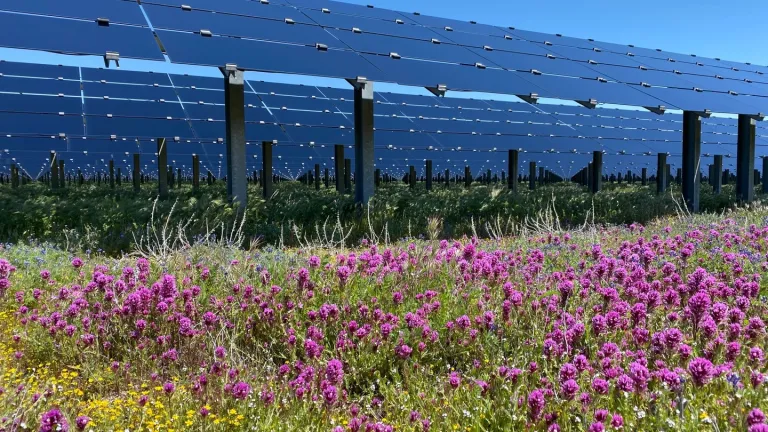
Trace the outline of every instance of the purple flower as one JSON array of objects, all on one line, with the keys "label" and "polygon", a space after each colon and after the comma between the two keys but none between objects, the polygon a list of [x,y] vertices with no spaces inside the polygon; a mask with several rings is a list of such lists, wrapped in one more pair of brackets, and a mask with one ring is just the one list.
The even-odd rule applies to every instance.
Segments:
[{"label": "purple flower", "polygon": [[692,380],[696,386],[701,386],[706,384],[712,379],[713,373],[713,364],[708,360],[704,358],[696,358],[689,363],[688,370]]},{"label": "purple flower", "polygon": [[53,409],[43,414],[40,420],[40,432],[53,432],[57,431],[62,432],[69,432],[69,424],[63,414],[57,409]]},{"label": "purple flower", "polygon": [[451,372],[450,376],[449,377],[449,385],[454,389],[458,388],[461,382],[460,376],[455,372]]},{"label": "purple flower", "polygon": [[575,397],[579,390],[579,387],[575,380],[569,379],[562,384],[561,387],[562,394],[565,399],[571,400]]},{"label": "purple flower", "polygon": [[214,354],[216,358],[222,359],[225,358],[226,354],[226,351],[224,347],[222,346],[217,346],[214,350]]},{"label": "purple flower", "polygon": [[413,351],[411,347],[405,344],[401,344],[403,345],[398,345],[395,350],[396,355],[402,359],[406,359],[409,358],[412,352]]},{"label": "purple flower", "polygon": [[333,405],[337,401],[338,397],[338,391],[336,387],[328,383],[322,391],[323,398],[328,405]]},{"label": "purple flower", "polygon": [[91,419],[89,417],[85,416],[80,416],[78,417],[77,417],[75,422],[77,429],[82,430],[84,430],[86,426],[87,426]]},{"label": "purple flower", "polygon": [[543,391],[539,389],[536,389],[529,394],[527,401],[529,410],[529,414],[532,420],[537,421],[540,417],[543,411],[545,404],[545,399]]},{"label": "purple flower", "polygon": [[765,416],[763,412],[759,408],[755,408],[750,411],[747,417],[747,424],[751,426],[757,424],[763,423],[765,420]]},{"label": "purple flower", "polygon": [[337,359],[333,359],[328,362],[326,367],[325,374],[326,379],[332,384],[337,385],[341,383],[343,379],[344,373],[343,369],[343,365],[341,361]]},{"label": "purple flower", "polygon": [[163,386],[163,390],[166,394],[171,395],[175,390],[175,384],[171,382],[166,382]]},{"label": "purple flower", "polygon": [[247,383],[243,382],[238,382],[232,386],[231,394],[234,398],[239,400],[243,400],[250,394],[251,388]]}]

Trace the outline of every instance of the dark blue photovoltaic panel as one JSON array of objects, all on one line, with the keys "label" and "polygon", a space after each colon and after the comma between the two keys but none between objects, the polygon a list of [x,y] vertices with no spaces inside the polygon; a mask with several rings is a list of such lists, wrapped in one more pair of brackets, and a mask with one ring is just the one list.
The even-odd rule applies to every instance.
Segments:
[{"label": "dark blue photovoltaic panel", "polygon": [[336,13],[324,13],[317,10],[306,9],[302,11],[313,21],[324,27],[336,28],[348,31],[352,31],[354,27],[365,33],[372,33],[402,37],[417,39],[428,40],[436,37],[435,33],[431,30],[421,26],[409,24],[399,24],[392,20],[386,20],[358,17]]},{"label": "dark blue photovoltaic panel", "polygon": [[72,2],[44,0],[5,0],[0,6],[0,10],[69,18],[76,18],[93,21],[99,18],[107,18],[112,23],[121,23],[146,26],[146,22],[138,4],[120,0],[79,0]]},{"label": "dark blue photovoltaic panel", "polygon": [[82,102],[80,97],[37,96],[27,95],[5,94],[0,94],[0,111],[13,112],[62,113],[80,115],[82,112]]},{"label": "dark blue photovoltaic panel", "polygon": [[78,68],[66,66],[11,62],[0,60],[0,74],[7,75],[13,75],[30,77],[51,78],[55,79],[60,78],[72,80],[80,80]]},{"label": "dark blue photovoltaic panel", "polygon": [[682,110],[703,111],[708,109],[712,111],[719,112],[737,114],[754,114],[758,113],[758,109],[748,104],[751,99],[745,96],[734,96],[726,94],[709,92],[697,92],[693,90],[686,90],[666,88],[655,88],[643,88],[643,92],[656,97],[661,100],[667,101],[668,107],[675,107]]},{"label": "dark blue photovoltaic panel", "polygon": [[586,67],[581,63],[563,59],[549,58],[545,56],[521,54],[501,51],[485,51],[473,48],[472,50],[479,55],[485,56],[488,60],[505,69],[526,72],[533,70],[537,70],[542,73],[583,78],[596,78],[596,73],[592,70]]},{"label": "dark blue photovoltaic panel", "polygon": [[768,114],[768,97],[746,96],[742,96],[742,100],[750,106],[756,108],[757,112],[763,114],[763,115]]},{"label": "dark blue photovoltaic panel", "polygon": [[354,144],[354,132],[351,128],[347,129],[316,127],[304,127],[286,126],[286,132],[293,142],[308,143],[310,142],[328,144]]},{"label": "dark blue photovoltaic panel", "polygon": [[[246,91],[251,91],[252,88],[256,93],[263,94],[270,94],[272,93],[286,95],[312,97],[310,96],[325,97],[315,86],[307,85],[288,84],[268,82],[251,80],[247,80]],[[351,89],[348,94],[352,95]]]},{"label": "dark blue photovoltaic panel", "polygon": [[3,36],[0,40],[0,46],[22,49],[41,50],[69,54],[87,54],[103,56],[107,51],[119,52],[120,57],[159,60],[164,60],[149,28],[118,25],[99,26],[95,21],[91,22],[9,13],[0,13],[0,28],[3,28]]},{"label": "dark blue photovoltaic panel", "polygon": [[185,118],[184,111],[179,103],[175,101],[168,102],[142,101],[133,101],[97,98],[86,98],[84,107],[86,115],[98,115],[103,116],[109,114],[116,116],[164,118],[170,117],[175,118]]},{"label": "dark blue photovoltaic panel", "polygon": [[296,110],[300,110],[323,111],[328,110],[332,112],[336,111],[336,101],[325,99],[287,96],[265,95],[260,95],[261,99],[268,108],[280,110],[282,108],[286,108]]},{"label": "dark blue photovoltaic panel", "polygon": [[6,76],[0,77],[0,91],[4,92],[21,93],[44,94],[59,95],[57,94],[73,95],[80,96],[80,82],[54,79],[20,78]]},{"label": "dark blue photovoltaic panel", "polygon": [[555,46],[548,46],[545,48],[558,57],[582,62],[595,62],[601,64],[613,65],[629,67],[637,67],[641,64],[633,59],[635,58],[629,56],[603,51],[557,45]]},{"label": "dark blue photovoltaic panel", "polygon": [[88,136],[107,136],[115,135],[119,137],[134,138],[152,138],[163,137],[170,138],[174,137],[189,138],[194,138],[192,133],[186,120],[182,119],[175,119],[171,120],[161,119],[115,117],[109,118],[105,116],[100,117],[88,116],[86,122],[87,132]]},{"label": "dark blue photovoltaic panel", "polygon": [[185,103],[183,104],[189,119],[204,120],[212,119],[217,120],[224,120],[225,116],[225,107],[222,105],[208,105],[193,103]]},{"label": "dark blue photovoltaic panel", "polygon": [[364,33],[359,34],[344,30],[329,29],[328,31],[354,50],[365,53],[389,55],[391,53],[396,53],[403,57],[417,59],[469,64],[483,63],[484,59],[474,54],[465,47],[447,44],[435,44],[429,41],[417,40]]},{"label": "dark blue photovoltaic panel", "polygon": [[60,116],[57,114],[42,114],[12,113],[2,112],[0,115],[0,133],[5,134],[25,134],[48,135],[57,135],[61,133],[82,135],[83,131],[83,125],[81,115],[74,115]]},{"label": "dark blue photovoltaic panel", "polygon": [[[315,87],[322,97],[334,99],[338,100],[343,99],[348,100],[352,100],[354,95],[353,94],[351,87],[349,89],[345,89],[326,87]],[[376,98],[376,95],[373,96]]]},{"label": "dark blue photovoltaic panel", "polygon": [[171,83],[166,73],[146,72],[141,72],[100,68],[96,69],[92,68],[82,68],[82,79],[85,81],[104,81],[107,83],[118,83],[139,84],[152,85],[157,84],[161,86],[171,86]]},{"label": "dark blue photovoltaic panel", "polygon": [[365,59],[371,62],[383,72],[384,80],[395,82],[405,85],[411,85],[425,87],[433,87],[439,84],[446,84],[449,90],[471,90],[483,92],[522,95],[526,95],[539,90],[517,74],[495,69],[479,69],[475,67],[405,59],[395,60],[388,57],[369,55],[364,55]]},{"label": "dark blue photovoltaic panel", "polygon": [[413,24],[413,21],[403,14],[395,11],[340,2],[324,0],[285,0],[285,2],[301,9],[312,9],[316,10],[327,9],[332,13],[337,13],[355,16],[374,18],[393,21],[397,19],[403,20],[404,22]]},{"label": "dark blue photovoltaic panel", "polygon": [[203,10],[231,14],[282,20],[285,18],[291,18],[296,19],[296,16],[301,15],[295,8],[287,6],[282,0],[270,1],[267,5],[258,1],[244,0],[227,1],[215,0],[143,0],[142,5],[164,5],[181,9],[182,4],[189,6],[194,10]]},{"label": "dark blue photovoltaic panel", "polygon": [[9,150],[9,154],[0,153],[0,166],[6,166],[12,162],[11,158],[16,158],[17,162],[25,165],[31,170],[40,168],[43,162],[48,166],[49,151],[65,151],[67,147],[67,141],[56,138],[52,139],[48,137],[16,136],[9,137],[4,135],[0,139],[0,151]]},{"label": "dark blue photovoltaic panel", "polygon": [[436,35],[435,37],[443,43],[453,43],[465,46],[480,48],[489,47],[494,50],[499,50],[522,53],[540,55],[546,55],[548,52],[543,45],[533,43],[517,39],[486,35],[456,31],[447,31],[441,28],[433,28],[432,30]]},{"label": "dark blue photovoltaic panel", "polygon": [[83,82],[83,89],[85,97],[103,97],[129,99],[158,100],[163,99],[166,101],[177,101],[178,99],[173,88],[148,85],[109,84],[103,84],[99,82]]},{"label": "dark blue photovoltaic panel", "polygon": [[612,103],[639,106],[655,107],[661,104],[660,100],[648,95],[629,86],[610,82],[602,83],[596,80],[580,79],[574,82],[575,78],[565,78],[553,76],[528,74],[525,78],[542,89],[538,96],[547,97],[555,97],[563,99],[586,101],[594,98],[600,103]]},{"label": "dark blue photovoltaic panel", "polygon": [[203,37],[191,34],[158,30],[158,34],[173,61],[181,63],[216,66],[234,62],[240,68],[269,72],[279,72],[305,74],[320,76],[349,78],[359,76],[381,81],[384,76],[354,52],[332,50],[320,51],[313,47],[308,47],[255,41],[223,37]]},{"label": "dark blue photovoltaic panel", "polygon": [[[403,130],[408,131],[412,129],[415,130],[423,130],[429,128],[428,120],[423,120],[402,116],[395,116],[397,117],[389,116],[377,116],[374,121],[376,129],[389,130]],[[439,121],[432,120],[432,124],[440,124]]]},{"label": "dark blue photovoltaic panel", "polygon": [[176,87],[175,90],[183,103],[196,103],[200,102],[220,104],[224,105],[225,98],[224,91],[201,89],[182,88]]},{"label": "dark blue photovoltaic panel", "polygon": [[[308,45],[314,46],[317,42],[331,47],[344,48],[343,44],[332,37],[320,27],[316,25],[301,24],[299,19],[296,24],[288,24],[282,21],[213,13],[204,11],[196,11],[186,12],[178,9],[161,6],[148,5],[144,7],[155,29],[179,30],[193,32],[208,30],[214,34]],[[301,13],[296,12],[297,16],[301,17]],[[303,20],[312,23],[309,19]]]},{"label": "dark blue photovoltaic panel", "polygon": [[408,15],[413,20],[425,26],[444,29],[448,27],[452,30],[483,35],[490,35],[502,37],[510,34],[503,29],[485,24],[473,24],[469,22],[423,15]]},{"label": "dark blue photovoltaic panel", "polygon": [[194,87],[204,89],[211,89],[223,91],[224,85],[223,77],[204,77],[185,75],[177,75],[171,74],[170,78],[175,88],[184,87]]},{"label": "dark blue photovoltaic panel", "polygon": [[630,68],[618,66],[602,65],[590,65],[590,67],[596,71],[599,76],[607,79],[630,84],[639,85],[643,83],[658,87],[670,87],[690,89],[695,87],[694,83],[686,80],[684,75],[679,75],[669,72],[665,72],[653,70],[643,70],[639,68]]},{"label": "dark blue photovoltaic panel", "polygon": [[[387,102],[395,104],[421,105],[424,106],[442,106],[442,101],[447,99],[442,99],[432,96],[413,95],[382,92],[376,92],[374,96],[375,100],[380,100],[383,102]],[[349,99],[353,96],[351,90],[346,97]]]},{"label": "dark blue photovoltaic panel", "polygon": [[350,129],[353,127],[353,119],[337,113],[310,112],[304,111],[281,110],[277,111],[272,111],[278,122],[282,124],[293,125],[298,124],[303,125],[316,126],[337,127],[344,126]]},{"label": "dark blue photovoltaic panel", "polygon": [[[277,140],[286,141],[285,135],[277,125],[271,124],[261,124],[248,121],[246,125],[246,140],[256,142],[266,140]],[[213,122],[205,121],[192,121],[192,126],[200,139],[213,139],[224,138],[226,133],[224,121],[217,121]]]},{"label": "dark blue photovoltaic panel", "polygon": [[487,101],[473,99],[444,97],[439,100],[443,105],[447,107],[451,107],[459,109],[480,109],[484,110],[491,107],[485,102]]},{"label": "dark blue photovoltaic panel", "polygon": [[565,36],[561,36],[517,29],[512,30],[507,30],[507,32],[518,38],[534,42],[543,43],[548,42],[554,45],[558,45],[583,48],[587,49],[591,49],[595,46],[587,40],[574,38]]}]

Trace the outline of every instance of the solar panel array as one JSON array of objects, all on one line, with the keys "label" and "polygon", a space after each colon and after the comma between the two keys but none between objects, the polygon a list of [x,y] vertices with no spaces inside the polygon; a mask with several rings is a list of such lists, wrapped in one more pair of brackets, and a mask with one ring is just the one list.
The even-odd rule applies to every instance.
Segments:
[{"label": "solar panel array", "polygon": [[[156,137],[177,138],[179,142],[169,141],[169,162],[189,173],[192,153],[200,155],[203,167],[220,176],[226,171],[223,79],[158,73],[0,62],[0,165],[4,171],[15,160],[33,177],[47,170],[47,159],[52,149],[61,155],[69,169],[104,170],[111,158],[127,170],[132,162],[132,153],[143,153],[142,165],[155,170]],[[682,116],[613,109],[590,110],[583,107],[412,95],[380,92],[375,94],[375,126],[376,164],[382,171],[400,175],[409,164],[423,172],[423,160],[433,159],[435,174],[447,168],[461,173],[467,164],[475,173],[506,170],[506,150],[520,148],[520,173],[527,173],[528,161],[534,160],[561,176],[568,178],[589,162],[593,150],[604,150],[605,172],[639,172],[643,166],[655,173],[656,153],[669,152],[672,166],[680,166]],[[347,157],[353,159],[354,132],[352,90],[247,80],[245,104],[248,169],[261,169],[261,141],[278,141],[274,149],[274,169],[283,176],[298,176],[318,163],[332,169],[333,144],[347,145]],[[702,172],[714,154],[726,155],[725,168],[735,166],[737,128],[734,118],[706,118],[702,128]],[[757,157],[768,154],[768,128],[758,123]]]},{"label": "solar panel array", "polygon": [[368,79],[424,87],[445,86],[449,89],[518,95],[528,100],[532,95],[578,101],[585,104],[612,103],[644,107],[746,114],[768,113],[768,67],[623,45],[407,13],[324,0],[154,0],[138,2],[125,0],[91,0],[69,3],[44,0],[6,0],[0,7],[0,23],[5,31],[0,46],[80,54],[104,55],[108,51],[119,52],[121,57],[163,60],[160,46],[172,62],[220,67],[229,62],[250,70],[345,78],[364,76]]}]

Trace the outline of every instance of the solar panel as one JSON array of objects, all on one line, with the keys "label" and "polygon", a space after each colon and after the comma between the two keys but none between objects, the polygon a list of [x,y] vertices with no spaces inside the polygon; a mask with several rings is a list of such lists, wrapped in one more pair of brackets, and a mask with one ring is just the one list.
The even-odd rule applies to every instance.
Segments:
[{"label": "solar panel", "polygon": [[407,15],[414,21],[422,25],[429,27],[453,30],[462,32],[503,37],[511,34],[500,28],[488,25],[430,16],[424,15]]},{"label": "solar panel", "polygon": [[200,32],[206,30],[216,35],[222,35],[307,45],[323,44],[329,47],[344,48],[344,46],[306,17],[303,21],[311,24],[302,24],[302,13],[294,12],[298,19],[291,24],[281,20],[265,19],[215,13],[194,10],[187,12],[180,9],[158,6],[148,5],[144,7],[155,29],[177,30],[191,32]]},{"label": "solar panel", "polygon": [[140,84],[135,85],[129,84],[115,84],[96,82],[84,82],[82,86],[85,97],[102,97],[126,99],[159,100],[172,101],[176,101],[177,97],[174,88]]},{"label": "solar panel", "polygon": [[244,69],[271,72],[293,73],[332,77],[347,77],[364,76],[377,81],[384,76],[354,52],[329,49],[324,51],[312,46],[291,45],[214,36],[206,37],[187,33],[158,30],[157,32],[167,50],[169,57],[175,62],[200,65],[217,66],[232,63]]},{"label": "solar panel", "polygon": [[301,9],[310,9],[319,10],[326,9],[331,13],[339,13],[348,15],[389,20],[393,21],[398,19],[408,23],[413,23],[413,20],[403,14],[392,10],[363,6],[340,2],[325,0],[285,0],[285,2]]},{"label": "solar panel", "polygon": [[336,106],[335,101],[327,99],[300,97],[271,95],[261,95],[260,97],[263,102],[268,108],[280,110],[282,108],[297,110],[323,111],[328,110],[332,112],[336,111]]},{"label": "solar panel", "polygon": [[79,75],[78,68],[66,66],[27,63],[11,62],[0,60],[0,74],[5,75],[10,75],[28,77],[50,78],[55,79],[61,78],[69,80],[80,80]]},{"label": "solar panel", "polygon": [[94,22],[10,13],[0,13],[0,26],[4,31],[4,36],[0,40],[0,46],[22,49],[39,50],[68,54],[86,54],[103,56],[107,51],[117,52],[123,57],[156,60],[164,60],[149,28],[112,24],[108,26],[101,26]]},{"label": "solar panel", "polygon": [[99,68],[81,68],[82,79],[85,81],[95,81],[99,82],[103,81],[107,83],[118,83],[139,84],[152,85],[157,84],[161,86],[172,86],[167,74],[163,73],[149,72],[141,72]]},{"label": "solar panel", "polygon": [[307,9],[301,10],[311,21],[324,27],[335,28],[350,31],[354,31],[362,33],[370,33],[408,38],[427,40],[428,41],[436,37],[436,34],[430,29],[421,26],[410,24],[399,24],[393,20],[385,20],[374,18],[346,15],[332,12],[326,13],[319,10]]},{"label": "solar panel", "polygon": [[0,94],[0,111],[9,112],[49,113],[60,113],[81,115],[82,110],[82,102],[80,97],[37,96],[13,94]]},{"label": "solar panel", "polygon": [[84,105],[86,115],[104,116],[109,115],[127,117],[144,117],[165,118],[170,117],[180,119],[186,118],[182,105],[175,101],[161,103],[153,101],[135,101],[95,98],[86,98]]},{"label": "solar panel", "polygon": [[477,55],[482,55],[490,61],[499,66],[509,70],[514,70],[524,72],[529,72],[533,70],[543,73],[554,75],[560,75],[572,77],[587,78],[596,78],[596,73],[592,70],[577,62],[545,56],[521,54],[501,51],[484,51],[472,48]]},{"label": "solar panel", "polygon": [[92,22],[99,18],[106,18],[112,23],[122,23],[143,26],[146,22],[138,4],[120,0],[78,0],[74,2],[68,2],[44,0],[6,0],[0,6],[0,10],[25,13],[87,20]]},{"label": "solar panel", "polygon": [[[281,95],[286,95],[312,97],[327,97],[315,87],[310,85],[306,85],[288,84],[268,82],[251,80],[247,80],[246,91],[251,91],[251,89],[257,93],[262,94],[269,94],[273,93]],[[352,93],[351,89],[346,91],[351,97]]]},{"label": "solar panel", "polygon": [[83,131],[83,122],[80,115],[67,115],[61,116],[56,113],[50,114],[14,113],[4,112],[0,112],[0,133],[5,134],[23,134],[44,135],[75,134],[82,135]]},{"label": "solar panel", "polygon": [[141,5],[165,5],[174,8],[182,9],[182,6],[187,6],[192,10],[213,11],[223,13],[255,17],[268,18],[281,20],[285,18],[298,18],[301,14],[291,7],[287,7],[285,3],[281,0],[272,0],[267,3],[256,1],[239,0],[235,1],[205,0],[185,0],[181,1],[171,0],[152,0],[148,1],[144,0]]},{"label": "solar panel", "polygon": [[676,107],[677,109],[693,111],[702,111],[709,110],[719,112],[738,114],[757,114],[760,110],[748,104],[750,98],[719,93],[709,92],[699,92],[692,90],[686,90],[667,88],[660,88],[653,87],[649,88],[643,88],[642,91],[661,100],[667,101],[669,107]]},{"label": "solar panel", "polygon": [[89,116],[86,119],[86,128],[88,136],[107,137],[114,135],[118,137],[133,138],[157,138],[161,137],[170,138],[176,137],[189,138],[195,138],[186,120],[182,119],[129,118],[125,117]]},{"label": "solar panel", "polygon": [[43,94],[56,95],[60,94],[69,95],[80,95],[80,82],[76,81],[52,79],[27,78],[7,76],[0,76],[0,91],[4,92],[32,94]]}]

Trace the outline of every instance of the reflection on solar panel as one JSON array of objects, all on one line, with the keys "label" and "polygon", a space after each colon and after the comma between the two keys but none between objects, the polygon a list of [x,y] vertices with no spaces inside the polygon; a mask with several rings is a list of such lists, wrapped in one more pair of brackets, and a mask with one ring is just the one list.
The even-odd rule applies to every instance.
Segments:
[{"label": "reflection on solar panel", "polygon": [[[43,172],[49,151],[54,150],[67,160],[69,169],[102,170],[109,160],[124,161],[126,170],[132,162],[131,153],[142,153],[142,164],[153,167],[156,148],[153,138],[169,137],[169,162],[185,170],[191,169],[189,155],[200,154],[202,166],[220,176],[219,166],[226,166],[224,139],[224,92],[219,78],[96,69],[44,66],[39,70],[24,64],[0,62],[0,134],[1,166],[7,167],[11,160]],[[611,109],[590,110],[579,106],[550,105],[385,93],[375,93],[375,121],[376,165],[385,172],[400,173],[410,164],[422,169],[426,159],[434,160],[434,170],[450,169],[457,173],[467,164],[476,172],[505,170],[506,151],[520,148],[520,172],[526,172],[530,160],[568,178],[591,160],[592,150],[603,150],[606,173],[655,168],[657,152],[670,152],[670,164],[679,166],[682,117],[674,114],[658,115],[646,112]],[[298,176],[316,164],[332,168],[333,146],[340,143],[351,148],[354,144],[352,90],[251,81],[246,84],[246,139],[249,170],[260,169],[260,142],[278,140],[274,150],[275,170],[282,175]],[[709,164],[714,153],[726,155],[725,167],[734,169],[736,148],[737,123],[731,118],[710,118],[702,125],[702,166]],[[756,157],[768,155],[768,130],[759,125]],[[349,149],[346,157],[354,158]]]}]

